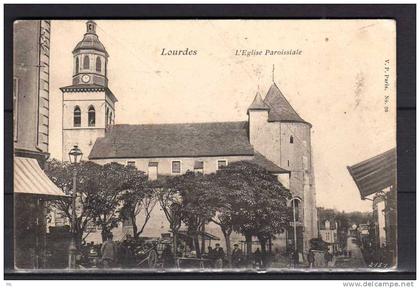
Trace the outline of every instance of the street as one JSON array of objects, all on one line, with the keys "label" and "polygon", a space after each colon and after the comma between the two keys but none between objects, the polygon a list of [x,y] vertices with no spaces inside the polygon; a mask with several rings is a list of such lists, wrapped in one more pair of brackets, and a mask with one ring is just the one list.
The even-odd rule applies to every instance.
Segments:
[{"label": "street", "polygon": [[336,269],[337,268],[366,268],[366,264],[363,258],[362,252],[357,244],[352,242],[353,238],[354,240],[357,238],[352,237],[348,237],[347,240],[347,251],[351,251],[351,257],[337,257],[335,264]]}]

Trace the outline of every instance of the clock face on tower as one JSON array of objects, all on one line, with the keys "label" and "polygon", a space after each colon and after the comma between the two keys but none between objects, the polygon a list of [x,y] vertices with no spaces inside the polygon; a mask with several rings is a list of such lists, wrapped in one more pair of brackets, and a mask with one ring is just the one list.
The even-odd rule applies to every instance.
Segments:
[{"label": "clock face on tower", "polygon": [[88,83],[90,80],[90,76],[86,74],[84,75],[83,75],[81,79],[84,83]]}]

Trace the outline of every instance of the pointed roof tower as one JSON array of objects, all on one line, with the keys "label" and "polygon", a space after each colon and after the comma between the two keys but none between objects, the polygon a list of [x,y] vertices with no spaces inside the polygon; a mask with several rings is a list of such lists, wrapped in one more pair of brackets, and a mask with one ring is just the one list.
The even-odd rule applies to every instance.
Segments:
[{"label": "pointed roof tower", "polygon": [[85,33],[83,38],[76,46],[73,51],[73,55],[74,54],[81,50],[94,50],[102,52],[108,57],[108,54],[104,46],[99,39],[97,34],[96,33],[96,24],[97,23],[92,20],[90,20],[86,22],[86,33]]},{"label": "pointed roof tower", "polygon": [[269,110],[268,120],[271,122],[297,122],[310,124],[301,118],[298,114],[293,108],[282,93],[276,84],[273,82],[263,102],[268,105],[270,109]]},{"label": "pointed roof tower", "polygon": [[258,91],[252,103],[249,107],[248,110],[248,114],[250,110],[270,110],[270,107],[263,101],[260,93]]}]

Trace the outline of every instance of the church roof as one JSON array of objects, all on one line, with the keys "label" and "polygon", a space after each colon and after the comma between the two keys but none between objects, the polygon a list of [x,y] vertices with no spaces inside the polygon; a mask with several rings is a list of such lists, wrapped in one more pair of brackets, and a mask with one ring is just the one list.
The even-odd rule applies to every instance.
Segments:
[{"label": "church roof", "polygon": [[258,91],[251,105],[249,106],[248,111],[251,110],[268,110],[270,109],[268,105],[263,101],[260,93]]},{"label": "church roof", "polygon": [[122,124],[114,125],[104,137],[97,139],[89,155],[89,159],[120,158],[146,158],[179,157],[193,157],[216,156],[254,155],[254,151],[248,139],[247,122],[216,122],[214,123],[172,124],[156,124],[134,125]]},{"label": "church roof", "polygon": [[254,163],[264,168],[270,172],[279,174],[290,173],[290,171],[280,167],[268,159],[260,153],[256,151],[254,153],[254,159],[249,161],[249,162]]},{"label": "church roof", "polygon": [[83,38],[76,46],[73,51],[73,53],[75,53],[80,50],[89,49],[90,49],[98,51],[105,53],[108,57],[108,54],[104,46],[99,39],[97,34],[93,31],[85,33]]},{"label": "church roof", "polygon": [[291,172],[280,167],[268,159],[258,152],[254,150],[248,139],[248,122],[213,122],[215,123],[169,124],[151,124],[139,125],[119,124],[115,125],[107,132],[106,136],[97,139],[92,149],[88,158],[92,160],[97,159],[142,158],[192,157],[219,156],[255,156],[249,162],[257,164],[272,173],[280,174]]},{"label": "church roof", "polygon": [[270,108],[268,116],[268,120],[272,122],[294,122],[309,123],[302,119],[298,114],[293,108],[282,93],[275,83],[273,83],[268,92],[263,102],[268,105]]}]

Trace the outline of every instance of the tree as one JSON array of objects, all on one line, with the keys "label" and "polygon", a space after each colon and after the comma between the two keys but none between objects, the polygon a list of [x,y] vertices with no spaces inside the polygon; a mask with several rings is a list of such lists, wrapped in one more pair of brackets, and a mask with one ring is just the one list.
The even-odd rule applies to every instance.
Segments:
[{"label": "tree", "polygon": [[281,184],[274,175],[257,165],[245,161],[233,162],[228,166],[218,170],[216,174],[211,175],[207,175],[211,184],[208,192],[211,197],[210,203],[216,207],[216,213],[213,214],[212,221],[220,226],[222,232],[225,238],[229,264],[231,264],[231,251],[230,236],[233,231],[242,233],[245,237],[247,244],[247,253],[251,252],[252,236],[257,236],[261,244],[262,251],[265,252],[266,243],[272,235],[281,232],[288,224],[290,220],[290,210],[287,206],[287,202],[291,197],[290,192],[285,188]]},{"label": "tree", "polygon": [[156,180],[150,183],[150,187],[152,187],[162,209],[169,223],[170,230],[173,234],[173,246],[174,256],[177,252],[177,239],[180,228],[182,224],[183,215],[182,204],[182,200],[180,194],[177,190],[172,188],[167,182],[167,178]]},{"label": "tree", "polygon": [[[129,174],[128,179],[127,190],[123,192],[119,199],[122,203],[122,206],[119,212],[120,217],[123,221],[128,219],[131,221],[133,228],[133,237],[137,240],[144,230],[144,229],[150,218],[153,210],[158,200],[158,199],[154,193],[154,189],[148,185],[147,176],[142,171],[138,171],[135,167],[128,167],[127,169]],[[144,213],[144,222],[138,227],[137,217],[140,213]]]},{"label": "tree", "polygon": [[192,238],[194,247],[199,258],[203,252],[205,248],[203,244],[200,246],[199,240],[198,236],[201,234],[205,224],[207,224],[216,212],[216,208],[214,204],[212,192],[214,183],[209,175],[204,175],[200,173],[187,172],[187,173],[168,179],[168,185],[180,193],[183,216],[182,220],[188,228],[188,235]]},{"label": "tree", "polygon": [[247,243],[247,252],[250,253],[251,247],[252,236],[257,236],[261,244],[262,253],[266,253],[266,242],[275,234],[282,232],[288,225],[291,213],[287,203],[291,196],[290,192],[278,181],[277,177],[258,165],[245,161],[240,161],[231,164],[223,169],[219,170],[218,174],[224,178],[223,185],[233,192],[232,197],[236,199],[233,203],[232,212],[232,221],[234,230],[241,233],[245,236]]},{"label": "tree", "polygon": [[[126,166],[115,163],[105,164],[104,166],[88,161],[83,161],[76,166],[77,172],[77,202],[75,223],[72,223],[72,206],[70,197],[53,201],[52,206],[64,214],[72,225],[74,224],[77,244],[80,245],[81,241],[86,238],[89,233],[88,225],[93,224],[102,227],[102,239],[104,240],[110,232],[112,228],[116,227],[120,220],[119,215],[119,199],[121,194],[130,187],[130,179],[132,170]],[[70,191],[72,188],[73,172],[74,166],[67,162],[60,162],[56,160],[49,160],[45,166],[45,172],[56,185],[65,191]]]},{"label": "tree", "polygon": [[101,227],[102,240],[105,241],[107,236],[111,233],[111,229],[117,227],[121,219],[119,212],[121,195],[130,189],[130,182],[132,174],[132,170],[127,166],[113,162],[112,163],[106,164],[102,166],[95,178],[88,179],[89,184],[87,188],[91,193],[95,193],[95,197],[93,197],[89,207],[93,211],[94,223]]},{"label": "tree", "polygon": [[[95,190],[87,188],[92,184],[90,180],[97,176],[101,168],[101,166],[92,162],[82,162],[76,166],[78,174],[76,186],[78,197],[75,223],[72,223],[72,204],[71,197],[63,197],[51,202],[51,208],[59,211],[67,218],[71,226],[75,228],[76,244],[79,246],[82,241],[88,236],[90,232],[87,228],[89,224],[91,224],[95,217],[95,211],[91,204],[96,195]],[[68,162],[61,162],[55,159],[53,159],[46,162],[44,170],[51,180],[60,188],[68,194],[70,194],[73,187],[73,170],[75,166],[72,165]]]}]

